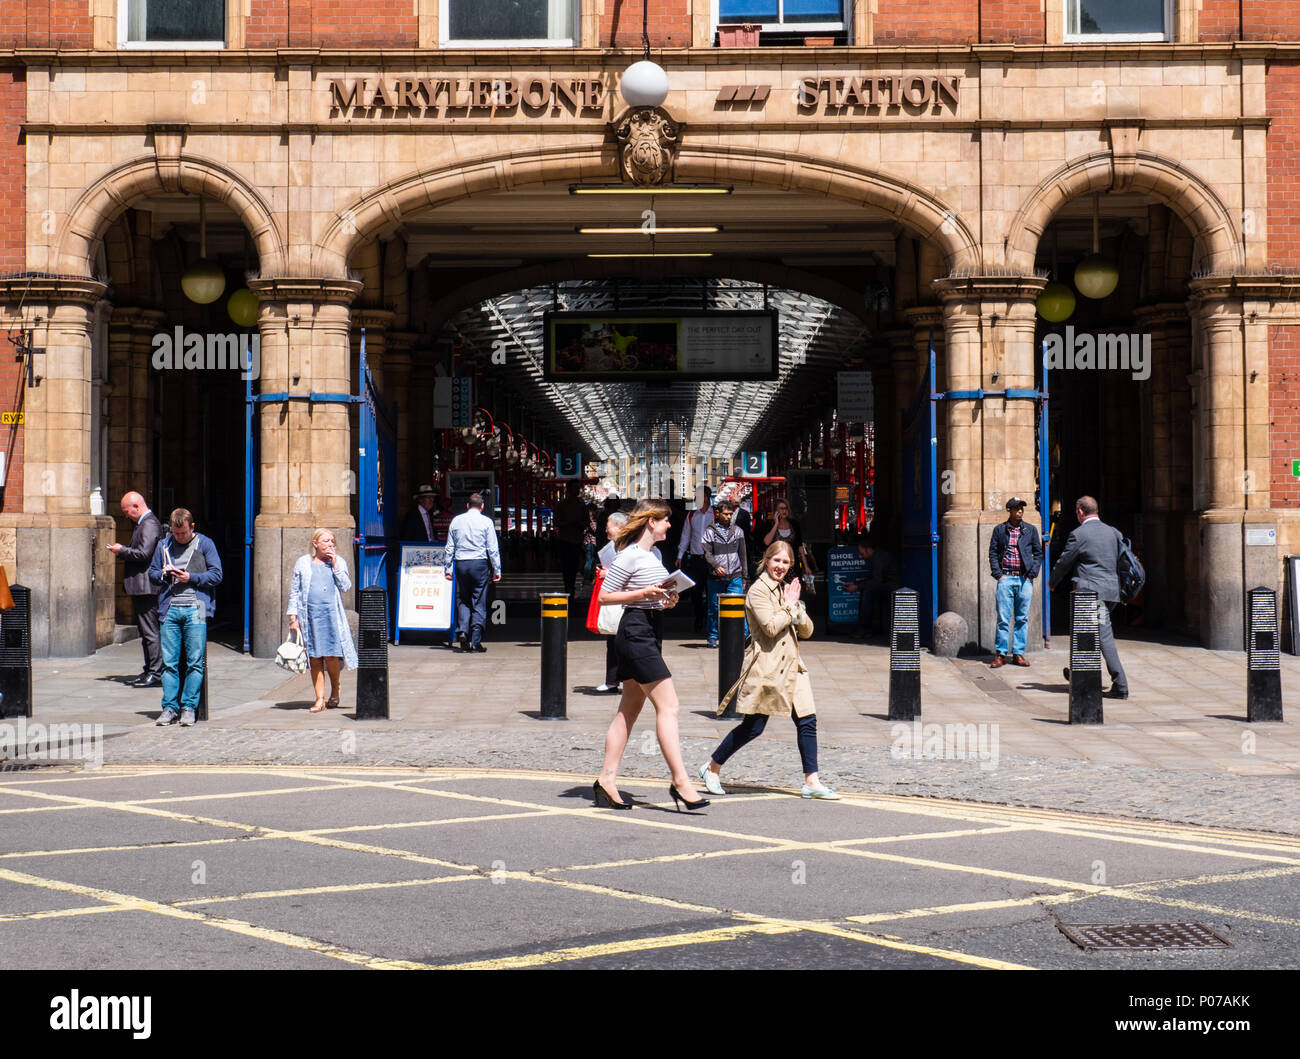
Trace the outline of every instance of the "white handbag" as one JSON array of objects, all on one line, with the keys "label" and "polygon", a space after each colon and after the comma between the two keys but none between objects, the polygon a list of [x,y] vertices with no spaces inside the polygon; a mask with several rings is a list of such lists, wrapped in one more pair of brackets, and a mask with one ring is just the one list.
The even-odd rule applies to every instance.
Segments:
[{"label": "white handbag", "polygon": [[597,620],[597,628],[599,633],[603,635],[616,635],[620,624],[624,609],[624,604],[611,604],[600,607]]},{"label": "white handbag", "polygon": [[307,672],[309,667],[307,654],[300,631],[296,630],[291,630],[289,637],[278,649],[275,660],[276,665],[290,672],[301,674]]}]

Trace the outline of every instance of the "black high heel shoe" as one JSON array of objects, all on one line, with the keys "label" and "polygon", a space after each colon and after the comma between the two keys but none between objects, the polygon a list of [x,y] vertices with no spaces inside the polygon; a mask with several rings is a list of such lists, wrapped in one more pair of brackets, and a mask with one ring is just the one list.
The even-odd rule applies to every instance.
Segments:
[{"label": "black high heel shoe", "polygon": [[634,807],[630,801],[619,802],[615,801],[597,780],[593,784],[593,795],[596,807],[606,807],[618,810],[629,810]]},{"label": "black high heel shoe", "polygon": [[685,799],[678,791],[674,785],[670,785],[670,793],[678,812],[682,812],[682,804],[689,810],[699,810],[709,805],[711,801],[702,798],[694,802]]}]

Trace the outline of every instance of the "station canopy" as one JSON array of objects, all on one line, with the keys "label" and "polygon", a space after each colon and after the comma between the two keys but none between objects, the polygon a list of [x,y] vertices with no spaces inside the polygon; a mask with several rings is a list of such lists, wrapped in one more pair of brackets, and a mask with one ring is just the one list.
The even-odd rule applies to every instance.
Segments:
[{"label": "station canopy", "polygon": [[[837,371],[862,370],[870,334],[862,319],[838,306],[804,293],[733,279],[674,277],[651,282],[616,278],[574,280],[498,295],[459,313],[448,324],[464,355],[485,365],[493,385],[505,385],[536,415],[550,419],[560,432],[575,437],[590,457],[600,460],[643,454],[664,424],[676,424],[685,435],[694,458],[730,458],[745,449],[763,448],[808,418],[809,408],[833,406]],[[552,382],[544,378],[544,314],[549,311],[592,312],[699,310],[774,311],[779,314],[778,378],[766,381]],[[508,351],[506,365],[491,364],[491,351],[500,340]]]}]

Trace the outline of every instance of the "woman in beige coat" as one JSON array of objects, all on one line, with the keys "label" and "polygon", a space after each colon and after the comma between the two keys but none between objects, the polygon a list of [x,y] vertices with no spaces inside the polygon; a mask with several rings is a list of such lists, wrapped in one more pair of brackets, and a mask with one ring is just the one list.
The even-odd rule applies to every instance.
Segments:
[{"label": "woman in beige coat", "polygon": [[816,714],[808,672],[799,656],[798,639],[811,637],[814,627],[801,600],[801,581],[797,577],[788,584],[783,583],[795,559],[790,543],[777,540],[766,549],[761,562],[762,572],[746,595],[746,615],[752,637],[737,684],[724,696],[722,709],[733,694],[738,694],[736,711],[746,716],[740,725],[728,734],[698,773],[711,793],[725,794],[719,779],[721,767],[736,751],[763,733],[769,715],[793,716],[805,777],[801,797],[838,800],[841,796],[820,782],[817,772]]}]

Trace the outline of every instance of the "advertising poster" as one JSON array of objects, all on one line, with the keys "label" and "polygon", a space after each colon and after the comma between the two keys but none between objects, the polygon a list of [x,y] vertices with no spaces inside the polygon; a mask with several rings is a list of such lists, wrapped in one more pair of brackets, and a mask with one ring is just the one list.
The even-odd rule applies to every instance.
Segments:
[{"label": "advertising poster", "polygon": [[438,545],[402,545],[399,581],[399,596],[397,625],[398,629],[444,631],[452,628],[454,583],[445,578],[444,563],[445,547]]},{"label": "advertising poster", "polygon": [[846,592],[843,585],[857,582],[865,575],[868,563],[860,557],[856,547],[835,546],[828,549],[827,557],[828,615],[830,622],[840,624],[854,624],[858,621],[860,600],[858,592]]}]

